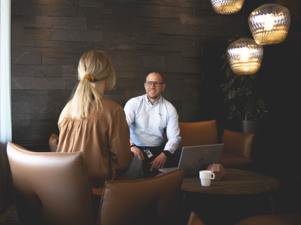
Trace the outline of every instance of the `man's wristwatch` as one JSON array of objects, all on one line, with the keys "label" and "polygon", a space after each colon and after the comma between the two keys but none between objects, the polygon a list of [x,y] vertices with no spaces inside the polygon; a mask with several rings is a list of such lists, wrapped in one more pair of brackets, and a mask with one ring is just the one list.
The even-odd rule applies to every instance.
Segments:
[{"label": "man's wristwatch", "polygon": [[171,153],[169,151],[165,150],[163,152],[168,159],[171,155]]}]

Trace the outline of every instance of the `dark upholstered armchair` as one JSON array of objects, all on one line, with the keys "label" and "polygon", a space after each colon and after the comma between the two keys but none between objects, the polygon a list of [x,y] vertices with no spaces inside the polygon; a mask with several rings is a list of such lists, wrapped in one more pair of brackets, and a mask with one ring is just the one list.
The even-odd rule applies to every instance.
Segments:
[{"label": "dark upholstered armchair", "polygon": [[35,152],[29,151],[22,147],[8,141],[7,148],[7,153],[11,170],[12,178],[15,194],[17,210],[21,223],[27,225],[84,225],[94,225],[92,211],[91,192],[84,164],[82,152],[70,153],[42,152]]},{"label": "dark upholstered armchair", "polygon": [[184,169],[180,169],[174,171],[161,174],[155,177],[128,181],[107,181],[103,193],[100,208],[99,219],[98,224],[103,225],[128,225],[169,224],[176,224],[171,222],[171,218],[176,219],[180,199],[181,187],[184,174]]},{"label": "dark upholstered armchair", "polygon": [[221,159],[220,163],[224,165],[226,167],[243,167],[251,164],[252,162],[251,156],[252,146],[254,134],[250,133],[243,133],[229,130],[225,129],[223,132],[222,139],[222,143],[224,143],[224,148]]},{"label": "dark upholstered armchair", "polygon": [[181,140],[179,148],[182,149],[183,145],[184,146],[205,145],[218,143],[218,132],[217,125],[215,120],[214,120],[209,121],[187,122],[179,122]]},{"label": "dark upholstered armchair", "polygon": [[[220,163],[225,167],[240,168],[252,164],[251,153],[254,134],[237,132],[231,131],[226,129],[223,131],[221,143],[224,143],[224,149],[221,158]],[[203,145],[214,144],[219,143],[218,130],[216,120],[212,120],[208,121],[188,122],[179,122],[181,141],[180,145],[180,149],[184,146]]]},{"label": "dark upholstered armchair", "polygon": [[102,198],[97,222],[93,218],[93,207],[91,195],[91,190],[85,169],[83,157],[81,152],[69,153],[45,152],[32,152],[14,143],[8,142],[7,147],[7,153],[10,165],[16,200],[16,204],[19,217],[22,224],[27,225],[88,225],[97,224],[101,225],[152,224],[165,224],[165,222],[176,218],[177,213],[180,208],[181,194],[181,186],[184,174],[184,170],[182,169],[162,174],[152,178],[133,180],[106,181]]}]

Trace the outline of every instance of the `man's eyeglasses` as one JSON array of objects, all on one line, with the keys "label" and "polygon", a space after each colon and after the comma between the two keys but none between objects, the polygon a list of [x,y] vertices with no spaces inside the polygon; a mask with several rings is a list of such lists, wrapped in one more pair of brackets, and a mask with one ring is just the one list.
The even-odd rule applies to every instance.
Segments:
[{"label": "man's eyeglasses", "polygon": [[152,86],[153,84],[156,88],[157,87],[162,84],[164,83],[160,82],[155,82],[151,81],[147,81],[144,83],[148,86]]}]

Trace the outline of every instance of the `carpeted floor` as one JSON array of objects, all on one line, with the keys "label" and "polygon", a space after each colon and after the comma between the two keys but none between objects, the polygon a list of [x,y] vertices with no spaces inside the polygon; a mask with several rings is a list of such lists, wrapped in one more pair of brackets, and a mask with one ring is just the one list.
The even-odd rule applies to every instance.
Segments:
[{"label": "carpeted floor", "polygon": [[18,216],[16,210],[16,208],[14,204],[11,204],[6,210],[6,211],[0,214],[0,225],[21,225],[20,220],[19,222]]}]

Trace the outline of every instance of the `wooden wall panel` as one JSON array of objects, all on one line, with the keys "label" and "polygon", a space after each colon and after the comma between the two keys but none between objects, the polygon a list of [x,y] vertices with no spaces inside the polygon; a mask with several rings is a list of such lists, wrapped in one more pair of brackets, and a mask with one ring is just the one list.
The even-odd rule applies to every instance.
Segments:
[{"label": "wooden wall panel", "polygon": [[[152,71],[158,71],[162,73],[167,84],[164,96],[176,106],[180,117],[180,121],[192,121],[216,119],[223,119],[221,91],[219,85],[222,78],[221,67],[223,63],[220,56],[225,52],[227,40],[236,34],[243,35],[248,35],[247,17],[250,11],[261,4],[259,0],[245,1],[245,5],[242,11],[234,15],[224,16],[214,13],[209,0],[157,0],[153,1],[147,0],[43,0],[39,1],[25,0],[12,0],[12,101],[13,123],[13,142],[39,150],[47,149],[47,141],[50,134],[57,131],[57,120],[60,112],[69,98],[74,86],[77,82],[76,74],[78,61],[82,53],[89,49],[95,48],[104,50],[111,58],[115,68],[117,77],[117,87],[107,95],[122,105],[130,98],[144,93],[143,83],[146,75]],[[300,29],[293,25],[295,32],[296,42],[300,43]],[[287,4],[292,7],[301,5],[297,0],[290,0]],[[300,18],[300,13],[293,13],[294,20]],[[295,72],[289,71],[290,76],[294,76]],[[295,8],[292,12],[299,12]]]}]

